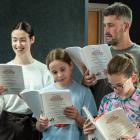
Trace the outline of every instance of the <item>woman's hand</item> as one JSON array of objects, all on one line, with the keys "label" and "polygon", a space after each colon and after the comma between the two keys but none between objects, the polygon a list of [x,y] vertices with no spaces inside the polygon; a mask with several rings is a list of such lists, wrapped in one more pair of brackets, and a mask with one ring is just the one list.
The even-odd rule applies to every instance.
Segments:
[{"label": "woman's hand", "polygon": [[6,88],[5,87],[1,85],[0,88],[0,95],[4,95],[3,94],[6,90]]}]

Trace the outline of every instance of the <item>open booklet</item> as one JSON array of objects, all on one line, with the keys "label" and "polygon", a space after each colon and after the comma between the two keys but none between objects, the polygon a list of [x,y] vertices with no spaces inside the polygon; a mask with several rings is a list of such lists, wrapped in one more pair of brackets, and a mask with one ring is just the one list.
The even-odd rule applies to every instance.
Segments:
[{"label": "open booklet", "polygon": [[87,115],[88,119],[89,118],[96,128],[95,131],[92,136],[92,138],[90,134],[90,139],[88,140],[94,140],[92,139],[99,140],[117,140],[121,138],[121,136],[136,136],[137,132],[137,129],[131,124],[122,108],[118,108],[113,110],[114,111],[108,112],[106,113],[99,118],[95,121],[88,109],[85,107],[83,107],[83,109]]},{"label": "open booklet", "polygon": [[2,64],[0,64],[0,86],[4,86],[6,89],[5,93],[3,94],[19,94],[24,88],[25,90],[23,75],[22,67],[18,65]]},{"label": "open booklet", "polygon": [[49,119],[49,125],[62,124],[72,124],[73,122],[73,120],[65,116],[63,112],[65,107],[72,106],[72,102],[70,94],[70,90],[63,90],[45,91],[41,92],[36,90],[30,90],[32,91],[25,90],[20,93],[20,94],[25,101],[31,109],[35,116],[35,117],[39,117],[41,114]]},{"label": "open booklet", "polygon": [[69,47],[64,50],[68,53],[72,60],[77,66],[83,75],[83,72],[81,64],[84,64],[89,70],[91,74],[95,74],[96,75],[96,79],[102,79],[106,78],[106,68],[108,63],[112,57],[111,50],[110,52],[110,47],[106,44],[102,44],[98,45],[92,45],[86,46],[82,48],[80,47]]}]

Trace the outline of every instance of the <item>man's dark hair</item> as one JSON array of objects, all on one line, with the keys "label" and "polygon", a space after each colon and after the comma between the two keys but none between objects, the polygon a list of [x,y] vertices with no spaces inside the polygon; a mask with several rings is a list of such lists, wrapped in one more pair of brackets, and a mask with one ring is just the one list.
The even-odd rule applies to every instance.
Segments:
[{"label": "man's dark hair", "polygon": [[117,16],[118,18],[127,19],[130,23],[131,25],[132,21],[132,11],[130,7],[125,4],[124,4],[120,2],[115,2],[115,3],[111,5],[106,8],[105,9],[103,13],[104,16],[108,16],[113,15]]}]

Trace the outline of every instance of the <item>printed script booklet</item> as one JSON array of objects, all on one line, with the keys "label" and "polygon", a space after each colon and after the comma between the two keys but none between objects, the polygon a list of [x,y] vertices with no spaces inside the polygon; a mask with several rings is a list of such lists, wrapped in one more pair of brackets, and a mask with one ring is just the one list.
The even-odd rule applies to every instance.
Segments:
[{"label": "printed script booklet", "polygon": [[72,106],[72,102],[70,94],[70,90],[63,90],[45,91],[42,92],[34,90],[30,91],[25,90],[20,94],[25,101],[31,109],[36,117],[39,117],[41,114],[45,116],[49,119],[49,125],[62,124],[72,124],[73,122],[73,120],[65,116],[63,112],[65,107]]},{"label": "printed script booklet", "polygon": [[89,118],[96,128],[95,132],[93,133],[92,138],[88,140],[90,140],[94,139],[99,140],[116,140],[120,138],[122,136],[136,136],[137,132],[137,129],[131,124],[126,115],[123,109],[121,108],[114,109],[113,111],[109,112],[106,113],[99,118],[95,121],[93,121],[93,118],[89,111],[88,111],[86,107],[83,107],[83,109],[87,115],[88,119]]},{"label": "printed script booklet", "polygon": [[81,64],[84,64],[89,70],[91,74],[95,74],[97,79],[102,79],[106,78],[106,70],[108,62],[109,62],[112,57],[111,50],[110,52],[110,47],[106,44],[102,44],[98,45],[91,45],[83,47],[84,48],[78,47],[69,47],[64,50],[68,53],[72,60],[77,66],[83,75],[83,71],[82,69]]},{"label": "printed script booklet", "polygon": [[6,89],[5,94],[19,94],[21,91],[25,89],[23,76],[22,67],[18,65],[1,64],[0,64],[0,85],[4,86]]}]

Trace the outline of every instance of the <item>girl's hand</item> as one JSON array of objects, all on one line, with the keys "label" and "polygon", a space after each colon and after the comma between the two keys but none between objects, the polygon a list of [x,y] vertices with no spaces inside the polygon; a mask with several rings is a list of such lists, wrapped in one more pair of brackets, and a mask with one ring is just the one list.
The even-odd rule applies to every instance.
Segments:
[{"label": "girl's hand", "polygon": [[80,115],[76,108],[73,106],[69,106],[71,107],[66,107],[64,110],[64,114],[68,117],[72,119],[76,120]]},{"label": "girl's hand", "polygon": [[90,134],[94,132],[95,131],[95,127],[92,122],[88,119],[87,119],[84,124],[83,126],[83,130],[84,134]]},{"label": "girl's hand", "polygon": [[76,123],[78,124],[79,128],[83,128],[83,125],[85,121],[85,118],[81,116],[77,110],[74,106],[70,106],[72,107],[66,107],[64,110],[64,114],[68,117],[75,120]]},{"label": "girl's hand", "polygon": [[94,124],[92,124],[102,117],[103,114],[98,115],[96,118],[93,118],[92,122],[88,119],[86,120],[84,124],[83,129],[84,134],[90,134],[94,132],[96,128]]},{"label": "girl's hand", "polygon": [[42,117],[44,116],[40,115],[39,119],[38,119],[36,124],[36,128],[41,132],[47,128],[48,127],[48,123],[49,121],[47,117]]}]

